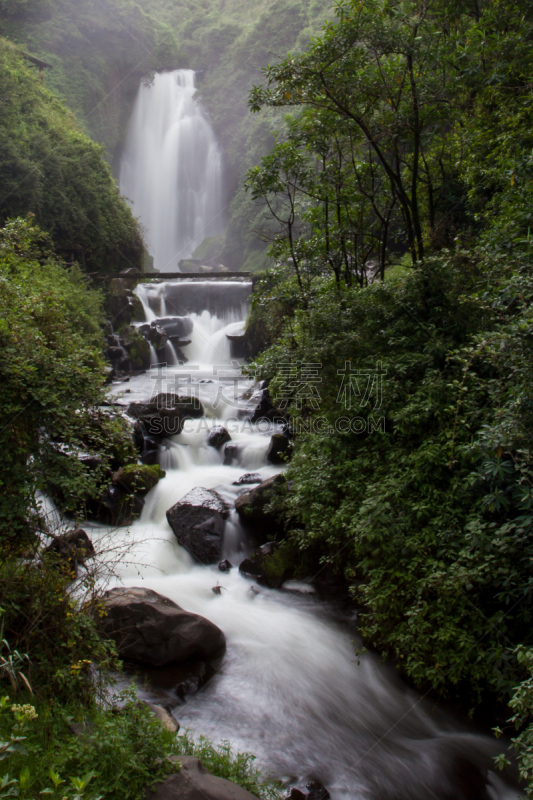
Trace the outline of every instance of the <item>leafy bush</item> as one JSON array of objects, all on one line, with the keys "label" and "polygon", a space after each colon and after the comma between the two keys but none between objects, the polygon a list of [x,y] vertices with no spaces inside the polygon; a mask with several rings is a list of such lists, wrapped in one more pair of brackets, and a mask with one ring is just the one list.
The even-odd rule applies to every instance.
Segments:
[{"label": "leafy bush", "polygon": [[[85,497],[98,495],[109,465],[117,467],[136,458],[126,424],[120,417],[99,408],[105,396],[103,388],[105,373],[102,351],[103,335],[99,324],[102,320],[100,294],[88,289],[78,267],[68,268],[54,257],[50,239],[29,219],[10,222],[0,233],[0,345],[2,352],[0,367],[0,404],[4,417],[0,438],[2,457],[0,464],[0,505],[1,537],[15,545],[31,536],[40,525],[37,492],[53,485],[60,494],[66,510],[79,508]],[[95,465],[80,457],[92,455],[98,456]]]},{"label": "leafy bush", "polygon": [[0,774],[4,777],[0,788],[0,796],[10,796],[2,793],[12,781],[13,793],[23,797],[35,797],[49,794],[54,797],[81,798],[106,797],[127,800],[142,797],[147,787],[177,768],[165,759],[178,751],[175,735],[165,729],[145,704],[138,701],[132,689],[121,695],[121,707],[110,709],[94,706],[80,715],[80,710],[74,705],[59,707],[43,703],[34,705],[15,703],[5,695],[0,702],[0,734],[4,742],[9,743],[8,758],[0,762]]},{"label": "leafy bush", "polygon": [[179,735],[177,739],[178,754],[193,756],[199,759],[208,771],[220,777],[234,782],[262,800],[278,800],[281,796],[279,784],[264,777],[259,770],[252,765],[256,757],[250,753],[234,753],[229,742],[223,741],[218,745],[214,745],[203,736],[197,742],[190,733],[186,732]]},{"label": "leafy bush", "polygon": [[[512,652],[518,643],[531,643],[533,536],[533,470],[531,454],[531,347],[533,282],[529,269],[480,251],[456,252],[429,260],[407,277],[339,294],[325,283],[309,300],[308,309],[296,311],[282,338],[259,358],[259,374],[269,378],[274,401],[288,404],[296,429],[312,431],[300,437],[288,476],[292,488],[285,505],[293,543],[316,556],[316,569],[327,563],[349,587],[360,608],[361,631],[376,648],[395,659],[418,686],[461,694],[471,708],[487,690],[505,696],[519,675]],[[319,409],[297,390],[306,383],[298,377],[305,365],[320,364]],[[339,418],[355,418],[360,432],[336,428]],[[376,393],[377,367],[385,376],[382,397]],[[317,417],[323,420],[322,433],[309,426]]]}]

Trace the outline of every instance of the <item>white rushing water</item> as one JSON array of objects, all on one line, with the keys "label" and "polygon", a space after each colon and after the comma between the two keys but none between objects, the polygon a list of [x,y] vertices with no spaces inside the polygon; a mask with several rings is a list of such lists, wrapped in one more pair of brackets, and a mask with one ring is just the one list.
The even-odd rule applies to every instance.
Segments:
[{"label": "white rushing water", "polygon": [[[445,715],[402,684],[393,671],[368,652],[357,659],[356,648],[361,646],[353,623],[310,594],[258,589],[235,568],[229,573],[220,573],[216,566],[198,566],[177,543],[164,513],[193,487],[216,488],[230,504],[243,488],[232,485],[244,472],[259,471],[264,480],[280,469],[265,462],[271,431],[240,419],[239,410],[255,402],[241,397],[252,384],[241,377],[237,364],[233,364],[224,331],[246,312],[241,294],[250,290],[245,284],[231,287],[230,282],[195,284],[179,282],[139,287],[148,318],[169,314],[173,307],[194,317],[188,364],[152,370],[150,374],[129,379],[124,404],[152,396],[157,391],[184,388],[199,395],[206,408],[206,418],[186,422],[184,432],[165,441],[159,457],[168,474],[148,496],[141,518],[128,529],[111,530],[95,525],[90,526],[92,540],[114,560],[124,553],[108,583],[148,587],[218,624],[227,637],[227,650],[217,673],[202,690],[181,705],[170,679],[141,688],[145,697],[176,706],[174,713],[181,725],[216,741],[229,740],[236,749],[255,752],[261,765],[274,776],[303,789],[307,780],[318,779],[328,787],[332,800],[478,800],[516,798],[517,792],[506,788],[490,770],[490,791],[459,789],[458,780],[468,781],[468,763],[476,764],[486,775],[502,745]],[[208,430],[219,423],[227,425],[238,448],[237,463],[225,467],[221,453],[205,444]],[[234,511],[226,525],[224,553],[235,565],[248,552],[248,541]],[[125,385],[116,385],[112,391],[119,397]],[[201,312],[198,292],[203,293],[205,309]],[[223,587],[219,595],[211,590],[217,583]]]},{"label": "white rushing water", "polygon": [[223,229],[222,206],[222,163],[220,150],[208,120],[200,105],[195,99],[195,78],[193,70],[181,70],[155,74],[152,82],[143,82],[139,88],[128,129],[128,133],[120,167],[119,183],[121,192],[131,204],[134,215],[140,219],[145,231],[145,239],[156,269],[163,272],[178,272],[178,260],[189,257],[204,238],[219,234]]}]

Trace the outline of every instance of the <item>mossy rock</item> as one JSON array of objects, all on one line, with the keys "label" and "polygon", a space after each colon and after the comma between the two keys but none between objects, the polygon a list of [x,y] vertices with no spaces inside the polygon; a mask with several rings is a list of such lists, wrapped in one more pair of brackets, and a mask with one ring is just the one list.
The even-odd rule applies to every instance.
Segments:
[{"label": "mossy rock", "polygon": [[130,358],[131,364],[131,369],[136,370],[149,369],[150,365],[150,345],[134,326],[128,325],[124,325],[119,331],[120,339]]},{"label": "mossy rock", "polygon": [[113,477],[113,484],[129,495],[132,494],[146,494],[157,485],[160,479],[164,478],[166,474],[158,465],[150,465],[130,464],[116,471]]},{"label": "mossy rock", "polygon": [[269,542],[259,548],[239,565],[239,569],[242,574],[255,580],[260,584],[272,588],[280,588],[285,581],[294,577],[295,572],[293,555],[288,547],[284,547],[277,542]]}]

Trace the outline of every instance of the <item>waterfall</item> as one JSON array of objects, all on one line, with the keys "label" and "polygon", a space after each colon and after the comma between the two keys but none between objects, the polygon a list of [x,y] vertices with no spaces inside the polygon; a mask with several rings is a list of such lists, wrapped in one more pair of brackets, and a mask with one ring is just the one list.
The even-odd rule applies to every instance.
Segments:
[{"label": "waterfall", "polygon": [[141,83],[130,120],[125,148],[121,161],[119,181],[120,189],[143,226],[148,250],[153,257],[155,269],[164,272],[179,272],[178,260],[189,257],[204,238],[220,234],[223,228],[222,191],[222,163],[220,151],[206,115],[195,98],[195,72],[183,69],[171,72],[157,73],[151,83]]}]

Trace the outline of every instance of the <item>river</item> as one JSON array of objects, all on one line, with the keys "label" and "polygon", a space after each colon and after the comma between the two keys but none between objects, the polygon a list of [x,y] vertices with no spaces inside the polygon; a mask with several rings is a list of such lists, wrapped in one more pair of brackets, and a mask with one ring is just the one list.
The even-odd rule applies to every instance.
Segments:
[{"label": "river", "polygon": [[[157,391],[175,390],[197,395],[205,405],[206,417],[186,422],[183,432],[164,441],[159,456],[167,475],[148,496],[141,518],[128,528],[113,530],[89,524],[89,534],[113,564],[106,585],[146,586],[170,598],[189,611],[198,613],[216,623],[227,636],[227,651],[217,672],[203,689],[183,703],[170,684],[142,686],[142,696],[172,706],[181,725],[216,742],[229,739],[235,749],[254,752],[263,769],[290,785],[304,786],[311,778],[323,782],[334,800],[420,800],[469,797],[516,798],[516,792],[505,788],[493,771],[489,775],[490,794],[462,793],[456,780],[472,762],[487,771],[502,745],[450,717],[406,687],[392,669],[368,652],[358,657],[355,650],[362,648],[353,619],[316,597],[308,584],[277,590],[258,588],[235,568],[228,573],[219,572],[217,566],[197,566],[177,542],[164,516],[168,509],[194,487],[215,488],[231,505],[239,491],[249,488],[232,485],[244,472],[257,471],[265,479],[280,469],[265,462],[272,429],[267,425],[253,426],[246,418],[258,399],[246,392],[254,383],[242,377],[238,361],[232,360],[227,336],[246,315],[243,293],[251,291],[246,282],[189,280],[143,285],[138,288],[148,320],[193,308],[191,344],[182,349],[189,363],[158,368],[112,387],[113,398],[124,405],[151,397]],[[233,510],[226,525],[224,555],[237,565],[250,549],[246,536]],[[209,428],[225,424],[238,448],[237,463],[224,466],[222,454],[205,443]],[[218,594],[211,589],[217,584],[224,588]],[[204,311],[197,306],[203,296]]]}]

